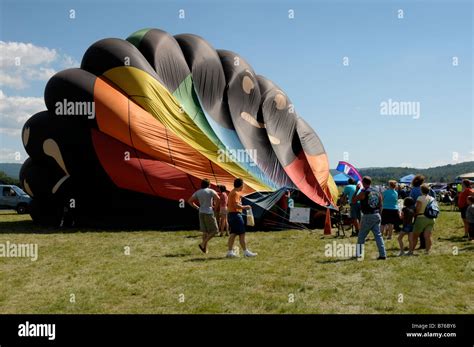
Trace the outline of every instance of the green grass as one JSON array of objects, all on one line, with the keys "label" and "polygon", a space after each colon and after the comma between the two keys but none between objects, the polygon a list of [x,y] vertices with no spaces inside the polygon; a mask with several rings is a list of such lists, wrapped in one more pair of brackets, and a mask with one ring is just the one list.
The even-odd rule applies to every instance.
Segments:
[{"label": "green grass", "polygon": [[[376,262],[377,253],[374,240],[368,242],[364,262],[324,257],[324,246],[336,239],[322,236],[322,230],[247,233],[250,248],[260,254],[256,259],[225,259],[226,238],[211,239],[209,255],[202,255],[197,246],[200,234],[196,232],[121,231],[44,229],[34,226],[28,216],[5,211],[0,214],[0,243],[38,243],[39,257],[36,263],[27,258],[0,258],[0,313],[465,313],[474,313],[473,274],[473,244],[460,237],[464,234],[458,212],[443,211],[436,225],[432,254],[413,257],[397,257],[398,245],[396,240],[387,241],[389,260]],[[355,242],[355,238],[344,238],[337,242]],[[123,253],[126,246],[130,246],[131,254],[127,256]],[[70,303],[70,294],[75,294],[76,302]],[[453,247],[457,247],[459,254],[453,256]],[[184,294],[184,302],[180,302],[180,294]],[[399,294],[403,294],[403,302],[399,302]]]}]

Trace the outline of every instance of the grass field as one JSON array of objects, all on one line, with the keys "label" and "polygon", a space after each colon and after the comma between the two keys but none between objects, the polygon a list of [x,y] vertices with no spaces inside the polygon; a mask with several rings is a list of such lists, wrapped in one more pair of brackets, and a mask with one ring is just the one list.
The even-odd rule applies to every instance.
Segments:
[{"label": "grass field", "polygon": [[[196,232],[121,231],[41,229],[33,225],[28,215],[18,215],[12,211],[2,211],[0,215],[0,243],[37,243],[39,256],[36,262],[26,258],[0,258],[0,313],[446,313],[474,313],[473,271],[474,267],[474,244],[462,239],[463,232],[459,212],[443,211],[436,225],[432,254],[413,257],[397,257],[398,247],[396,239],[387,242],[388,260],[376,261],[377,251],[373,240],[368,242],[364,261],[325,257],[325,245],[334,241],[356,243],[354,238],[337,239],[323,236],[321,230],[248,233],[249,247],[260,255],[253,259],[225,259],[226,238],[211,239],[209,255],[202,254],[197,247],[200,234]],[[124,254],[127,246],[131,255]]]}]

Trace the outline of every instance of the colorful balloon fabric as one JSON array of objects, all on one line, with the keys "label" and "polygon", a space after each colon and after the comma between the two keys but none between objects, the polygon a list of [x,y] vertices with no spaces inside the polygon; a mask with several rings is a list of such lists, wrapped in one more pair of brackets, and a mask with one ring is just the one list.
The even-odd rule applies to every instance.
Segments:
[{"label": "colorful balloon fabric", "polygon": [[189,34],[173,36],[159,29],[144,29],[134,33],[125,40],[110,38],[97,41],[85,52],[80,68],[61,71],[49,80],[44,91],[47,110],[33,115],[25,124],[22,132],[23,144],[30,158],[24,162],[20,175],[21,184],[33,198],[32,215],[34,220],[45,223],[56,222],[68,207],[83,215],[103,216],[121,211],[138,219],[150,213],[164,225],[185,223],[187,216],[193,220],[185,202],[200,185],[201,178],[209,178],[213,187],[224,184],[230,191],[237,176],[245,180],[244,193],[274,191],[282,187],[296,188],[320,206],[331,206],[337,194],[324,147],[316,134],[306,122],[295,113],[293,104],[282,89],[265,77],[257,75],[245,59],[230,51],[216,50],[201,37]]},{"label": "colorful balloon fabric", "polygon": [[337,164],[336,170],[341,172],[352,178],[356,182],[362,181],[362,177],[357,169],[351,164],[347,162],[343,161],[339,161],[338,166]]}]

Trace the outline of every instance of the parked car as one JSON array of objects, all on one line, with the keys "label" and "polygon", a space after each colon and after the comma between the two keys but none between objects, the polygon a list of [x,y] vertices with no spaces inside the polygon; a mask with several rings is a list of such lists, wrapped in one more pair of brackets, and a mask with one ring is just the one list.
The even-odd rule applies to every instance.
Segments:
[{"label": "parked car", "polygon": [[0,185],[0,209],[15,209],[19,214],[23,214],[28,212],[32,199],[29,195],[25,193],[22,189],[17,186],[13,185]]},{"label": "parked car", "polygon": [[443,194],[447,191],[448,187],[448,185],[443,183],[434,183],[432,184],[431,184],[430,188],[435,192],[437,196],[441,194]]}]

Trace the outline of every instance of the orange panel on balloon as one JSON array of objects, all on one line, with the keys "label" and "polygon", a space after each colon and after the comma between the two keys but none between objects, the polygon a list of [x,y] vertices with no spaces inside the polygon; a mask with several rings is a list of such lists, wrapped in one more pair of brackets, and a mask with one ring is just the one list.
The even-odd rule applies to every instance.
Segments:
[{"label": "orange panel on balloon", "polygon": [[[154,117],[149,113],[101,78],[97,78],[94,90],[94,100],[96,104],[96,118],[100,131],[141,152],[155,159],[172,165],[184,172],[198,179],[209,178],[214,185],[225,185],[230,191],[233,187],[234,176],[208,159],[198,151],[187,144],[179,137],[167,129]],[[255,191],[246,185],[242,193],[247,194]]]},{"label": "orange panel on balloon", "polygon": [[[92,129],[92,139],[99,161],[114,183],[121,188],[132,190],[173,200],[188,199],[200,186],[200,180],[196,178],[192,177],[168,164],[158,161],[94,129]],[[129,156],[124,157],[124,153],[130,153]]]},{"label": "orange panel on balloon", "polygon": [[284,168],[286,172],[291,179],[300,190],[309,198],[318,204],[324,206],[328,205],[329,202],[327,198],[315,177],[306,159],[306,157],[303,151],[301,151],[297,158],[290,164]]}]

